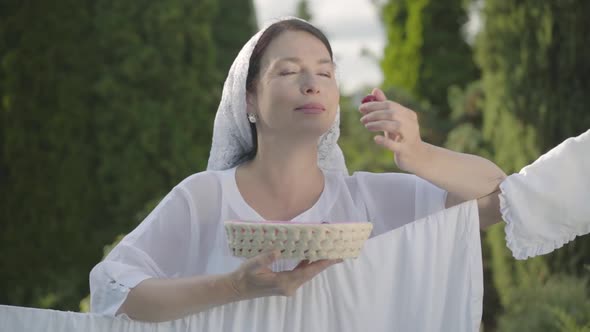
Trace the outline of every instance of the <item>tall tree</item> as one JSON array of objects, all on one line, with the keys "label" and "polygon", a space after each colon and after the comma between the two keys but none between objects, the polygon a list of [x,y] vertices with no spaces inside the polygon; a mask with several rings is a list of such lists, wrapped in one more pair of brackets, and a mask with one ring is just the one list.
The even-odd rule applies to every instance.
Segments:
[{"label": "tall tree", "polygon": [[96,31],[103,60],[98,66],[102,74],[93,86],[96,96],[95,108],[102,111],[96,113],[98,152],[102,157],[98,162],[98,176],[109,184],[101,187],[101,194],[106,203],[105,211],[113,216],[112,222],[120,226],[120,231],[127,230],[137,222],[131,218],[148,201],[163,194],[184,177],[195,171],[204,169],[209,150],[213,115],[218,101],[221,75],[216,71],[215,50],[211,32],[212,21],[216,13],[213,1],[195,1],[180,0],[157,2],[150,1],[122,3],[111,0],[101,0],[95,11]]},{"label": "tall tree", "polygon": [[76,295],[88,283],[82,277],[94,256],[92,246],[98,244],[92,231],[105,220],[100,212],[100,195],[95,189],[95,164],[98,157],[95,153],[94,125],[90,106],[93,102],[92,84],[98,75],[97,66],[99,56],[94,46],[91,1],[72,1],[53,3],[38,1],[3,1],[0,21],[1,93],[2,153],[1,157],[2,183],[0,249],[2,256],[0,260],[0,302],[17,305],[50,306],[60,303],[75,303]]},{"label": "tall tree", "polygon": [[309,22],[310,21],[312,20],[312,15],[309,8],[309,4],[307,0],[299,0],[296,11],[296,16]]},{"label": "tall tree", "polygon": [[467,20],[467,15],[463,5],[464,0],[446,0],[442,1],[424,0],[387,0],[381,9],[382,19],[386,33],[386,44],[381,64],[384,76],[383,86],[403,88],[419,98],[424,99],[440,110],[440,119],[446,119],[450,112],[447,100],[447,90],[453,85],[464,86],[478,78],[478,73],[473,61],[471,50],[461,33],[462,27]]},{"label": "tall tree", "polygon": [[498,162],[508,171],[516,171],[533,160],[539,155],[570,136],[579,134],[590,127],[590,113],[586,111],[590,100],[586,92],[590,90],[590,64],[587,60],[590,55],[590,44],[586,42],[590,29],[590,24],[586,18],[590,4],[582,0],[569,0],[565,1],[545,2],[525,1],[517,3],[487,1],[484,8],[485,27],[477,43],[477,59],[482,71],[484,88],[488,97],[485,104],[484,134],[493,144]]},{"label": "tall tree", "polygon": [[216,2],[218,7],[217,13],[213,22],[213,39],[217,50],[216,54],[217,66],[220,70],[220,74],[225,77],[234,59],[241,48],[257,30],[257,21],[255,9],[252,0],[220,0]]},{"label": "tall tree", "polygon": [[[574,0],[543,2],[526,0],[517,2],[486,1],[483,11],[484,17],[484,27],[476,42],[476,60],[482,71],[482,84],[486,95],[483,110],[483,136],[493,152],[495,161],[508,173],[516,172],[542,154],[568,137],[577,135],[590,128],[590,114],[587,110],[590,99],[587,93],[590,89],[590,45],[587,41],[590,30],[590,23],[586,17],[590,9],[590,3],[583,0]],[[505,232],[499,224],[487,233],[487,241],[491,249],[494,280],[503,306],[510,312],[523,304],[518,296],[529,285],[542,284],[554,273],[584,274],[584,262],[590,262],[590,238],[586,237],[577,240],[549,255],[522,262],[515,262],[506,248]]]},{"label": "tall tree", "polygon": [[88,291],[88,271],[101,258],[103,244],[111,242],[115,235],[130,229],[139,221],[136,214],[189,174],[204,169],[209,151],[213,113],[218,101],[221,82],[216,66],[212,27],[216,7],[214,1],[169,0],[165,2],[137,1],[132,3],[101,0],[97,1],[68,1],[54,4],[38,1],[5,3],[0,32],[5,47],[2,51],[2,170],[3,192],[8,193],[1,203],[3,231],[0,235],[2,246],[0,303],[76,310],[79,301]]}]

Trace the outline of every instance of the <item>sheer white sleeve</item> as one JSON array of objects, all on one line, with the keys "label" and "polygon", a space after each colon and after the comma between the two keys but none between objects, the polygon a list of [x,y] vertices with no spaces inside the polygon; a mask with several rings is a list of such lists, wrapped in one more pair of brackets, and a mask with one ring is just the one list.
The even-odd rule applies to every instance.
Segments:
[{"label": "sheer white sleeve", "polygon": [[549,253],[575,238],[590,232],[590,130],[579,136],[568,139],[516,174],[511,175],[499,185],[501,190],[500,199],[502,216],[506,223],[505,229],[507,245],[516,259],[524,259]]},{"label": "sheer white sleeve", "polygon": [[149,278],[168,278],[177,276],[186,269],[191,243],[191,238],[197,238],[193,232],[198,232],[191,222],[194,208],[185,189],[178,186],[172,190],[144,220],[137,228],[130,233],[109,253],[105,259],[94,267],[90,274],[91,312],[113,316],[125,300],[129,291],[142,281]]},{"label": "sheer white sleeve", "polygon": [[379,173],[357,172],[351,175],[356,178],[361,198],[365,204],[370,221],[374,224],[373,236],[386,232],[439,211],[445,209],[446,191],[414,175],[399,173]]}]

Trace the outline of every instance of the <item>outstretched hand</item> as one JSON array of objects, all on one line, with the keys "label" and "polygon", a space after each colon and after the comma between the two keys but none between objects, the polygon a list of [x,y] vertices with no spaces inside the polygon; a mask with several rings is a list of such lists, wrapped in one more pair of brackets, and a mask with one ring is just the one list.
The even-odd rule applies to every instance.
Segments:
[{"label": "outstretched hand", "polygon": [[301,285],[310,280],[318,274],[330,266],[342,262],[342,259],[334,260],[319,260],[311,263],[306,260],[301,261],[292,271],[273,272],[268,266],[275,261],[280,258],[280,251],[276,250],[267,252],[258,255],[245,261],[237,270],[230,274],[230,278],[232,286],[238,297],[244,299],[248,299],[266,296],[273,296],[277,295],[288,296],[292,296]]}]

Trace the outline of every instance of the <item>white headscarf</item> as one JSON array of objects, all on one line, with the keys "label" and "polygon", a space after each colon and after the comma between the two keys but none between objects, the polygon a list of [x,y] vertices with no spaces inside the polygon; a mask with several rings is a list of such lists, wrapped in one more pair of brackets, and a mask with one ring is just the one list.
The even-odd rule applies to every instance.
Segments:
[{"label": "white headscarf", "polygon": [[[223,170],[235,167],[242,162],[245,156],[254,149],[252,134],[246,112],[246,81],[248,72],[250,57],[261,35],[273,23],[290,19],[301,19],[293,17],[285,17],[269,23],[246,43],[239,53],[234,61],[224,84],[222,96],[214,122],[212,145],[208,162],[207,170]],[[330,129],[319,138],[318,145],[318,166],[324,170],[340,171],[348,174],[343,154],[337,143],[339,135],[340,107],[338,107],[336,118]]]}]

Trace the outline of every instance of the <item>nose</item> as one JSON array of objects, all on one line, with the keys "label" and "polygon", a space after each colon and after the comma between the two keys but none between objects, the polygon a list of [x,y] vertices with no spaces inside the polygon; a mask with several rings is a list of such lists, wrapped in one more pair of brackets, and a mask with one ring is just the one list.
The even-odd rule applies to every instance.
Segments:
[{"label": "nose", "polygon": [[319,87],[319,85],[317,79],[311,75],[302,75],[304,76],[303,81],[301,84],[301,92],[306,95],[311,94],[316,94],[320,92]]}]

